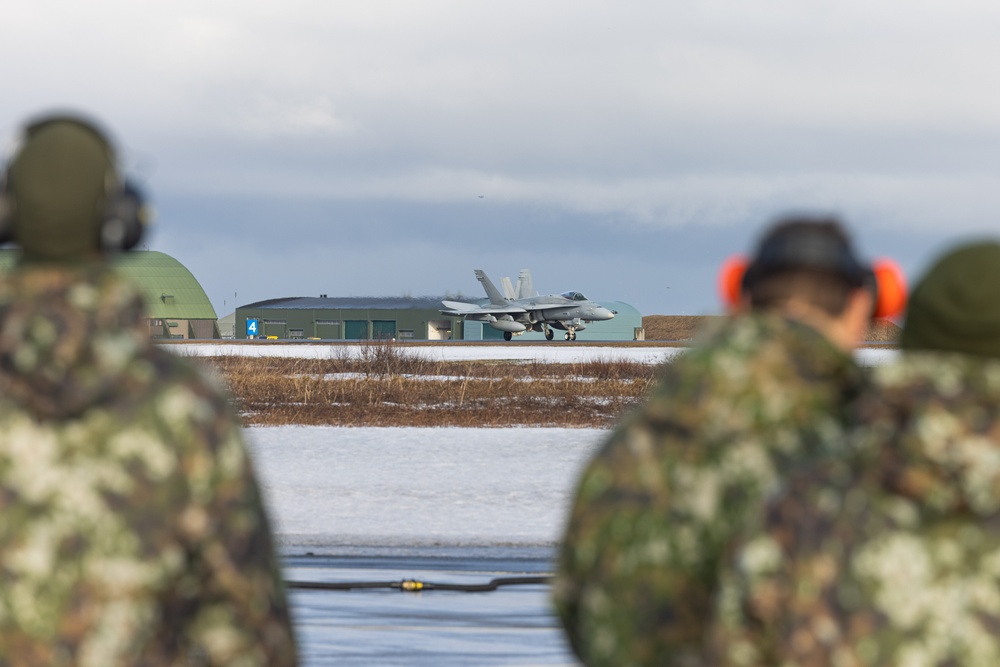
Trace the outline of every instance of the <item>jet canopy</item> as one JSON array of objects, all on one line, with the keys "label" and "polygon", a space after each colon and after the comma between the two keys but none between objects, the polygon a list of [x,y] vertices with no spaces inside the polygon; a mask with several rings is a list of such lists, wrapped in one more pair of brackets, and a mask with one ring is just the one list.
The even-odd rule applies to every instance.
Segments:
[{"label": "jet canopy", "polygon": [[580,292],[576,291],[569,291],[561,294],[561,296],[569,300],[578,301],[585,301],[589,300]]}]

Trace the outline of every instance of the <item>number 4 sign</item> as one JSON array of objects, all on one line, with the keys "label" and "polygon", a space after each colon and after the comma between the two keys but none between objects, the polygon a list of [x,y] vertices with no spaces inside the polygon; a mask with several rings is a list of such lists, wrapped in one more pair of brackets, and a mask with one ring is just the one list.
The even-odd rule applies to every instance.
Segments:
[{"label": "number 4 sign", "polygon": [[258,318],[248,318],[246,321],[246,334],[248,338],[257,336],[259,329],[259,322]]}]

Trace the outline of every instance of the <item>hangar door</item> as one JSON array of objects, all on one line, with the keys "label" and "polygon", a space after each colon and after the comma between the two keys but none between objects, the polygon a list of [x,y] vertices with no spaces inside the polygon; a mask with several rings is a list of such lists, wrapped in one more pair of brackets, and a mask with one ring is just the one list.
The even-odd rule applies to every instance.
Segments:
[{"label": "hangar door", "polygon": [[428,332],[428,340],[449,340],[453,338],[452,322],[449,320],[430,320],[427,322]]},{"label": "hangar door", "polygon": [[396,338],[396,321],[392,320],[372,320],[372,338],[376,340],[390,340]]},{"label": "hangar door", "polygon": [[315,336],[321,339],[340,339],[341,322],[338,320],[315,320]]},{"label": "hangar door", "polygon": [[368,325],[368,320],[345,320],[345,339],[350,340],[365,340],[369,338]]},{"label": "hangar door", "polygon": [[276,337],[280,339],[286,338],[286,328],[287,322],[286,320],[268,319],[263,320],[262,334],[267,337]]}]

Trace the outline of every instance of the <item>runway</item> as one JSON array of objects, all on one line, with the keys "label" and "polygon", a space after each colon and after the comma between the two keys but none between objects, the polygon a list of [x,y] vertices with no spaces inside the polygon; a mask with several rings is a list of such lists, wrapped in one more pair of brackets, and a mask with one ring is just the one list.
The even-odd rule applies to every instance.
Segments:
[{"label": "runway", "polygon": [[[491,592],[422,591],[417,593],[386,589],[339,591],[293,590],[289,591],[303,664],[311,666],[330,665],[432,666],[439,667],[566,666],[577,665],[549,608],[549,586],[536,584],[503,587]],[[422,548],[357,549],[354,555],[286,556],[286,580],[318,582],[397,581],[406,579],[450,583],[483,583],[497,577],[549,574],[554,551],[545,547],[426,547]]]}]

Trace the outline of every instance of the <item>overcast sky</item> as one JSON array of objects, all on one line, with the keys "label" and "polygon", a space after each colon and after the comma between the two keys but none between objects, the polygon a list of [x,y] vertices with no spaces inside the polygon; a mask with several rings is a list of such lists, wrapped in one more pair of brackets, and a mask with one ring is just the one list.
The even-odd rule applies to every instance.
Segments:
[{"label": "overcast sky", "polygon": [[448,1],[206,0],[147,3],[122,0],[14,0],[4,3],[0,42],[4,79],[0,103],[0,131],[13,138],[25,118],[54,107],[81,110],[103,121],[117,139],[125,169],[145,185],[159,213],[148,247],[174,255],[199,278],[220,316],[245,303],[288,295],[482,295],[472,269],[482,268],[496,280],[529,267],[541,293],[578,289],[594,299],[627,301],[646,314],[716,313],[715,270],[728,255],[748,249],[764,222],[788,210],[836,212],[848,222],[864,255],[896,257],[912,277],[957,239],[1000,231],[1000,4],[988,0],[846,0],[807,2],[799,0]]}]

